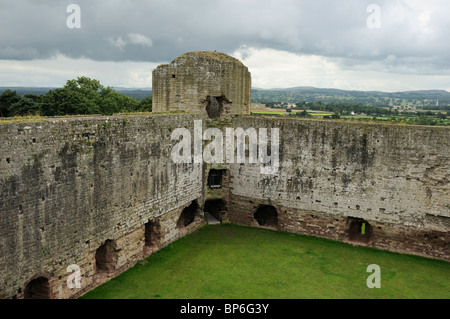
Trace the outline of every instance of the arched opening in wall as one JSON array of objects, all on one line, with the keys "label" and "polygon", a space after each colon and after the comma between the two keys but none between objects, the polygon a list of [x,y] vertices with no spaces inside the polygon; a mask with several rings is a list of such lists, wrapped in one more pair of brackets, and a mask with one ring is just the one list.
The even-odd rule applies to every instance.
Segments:
[{"label": "arched opening in wall", "polygon": [[44,277],[40,277],[38,278],[33,280],[29,282],[24,291],[24,298],[27,299],[50,299],[50,287],[48,279]]},{"label": "arched opening in wall", "polygon": [[223,175],[224,176],[226,172],[226,170],[218,170],[212,169],[209,171],[208,180],[208,187],[211,189],[218,189],[222,188]]},{"label": "arched opening in wall", "polygon": [[219,118],[223,116],[225,112],[225,105],[232,103],[223,95],[221,96],[207,96],[206,101],[207,102],[206,109],[209,118],[212,119]]},{"label": "arched opening in wall", "polygon": [[155,248],[159,247],[161,240],[161,229],[159,220],[152,220],[145,224],[145,246],[148,247]]},{"label": "arched opening in wall", "polygon": [[275,207],[271,205],[261,205],[254,214],[254,218],[258,223],[261,226],[278,228],[278,215],[277,211]]},{"label": "arched opening in wall", "polygon": [[209,213],[211,215],[220,222],[222,222],[223,216],[225,215],[226,211],[226,204],[224,200],[220,199],[216,199],[212,200],[207,200],[205,203],[204,207],[204,211],[205,213]]},{"label": "arched opening in wall", "polygon": [[372,232],[372,228],[370,224],[366,221],[364,219],[358,218],[349,217],[347,221],[347,238],[351,241],[366,243],[370,240]]},{"label": "arched opening in wall", "polygon": [[177,222],[177,227],[185,227],[193,223],[195,219],[195,217],[199,215],[200,209],[198,202],[195,199],[189,206],[184,209],[183,210]]},{"label": "arched opening in wall", "polygon": [[114,241],[110,240],[106,240],[106,242],[98,248],[95,255],[96,269],[99,271],[111,271],[115,270],[115,266],[117,262],[117,253],[115,249],[115,245]]}]

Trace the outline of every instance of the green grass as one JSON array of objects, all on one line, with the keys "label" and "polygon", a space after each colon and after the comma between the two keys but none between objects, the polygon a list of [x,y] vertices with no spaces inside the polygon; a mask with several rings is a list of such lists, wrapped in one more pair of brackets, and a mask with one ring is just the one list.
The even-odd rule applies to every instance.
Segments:
[{"label": "green grass", "polygon": [[284,115],[285,113],[285,111],[275,112],[277,111],[268,112],[270,111],[251,111],[251,114],[258,115]]},{"label": "green grass", "polygon": [[319,116],[321,117],[326,116],[330,116],[334,114],[334,113],[327,112],[321,113],[319,113],[309,112],[310,115],[315,116]]},{"label": "green grass", "polygon": [[[278,112],[279,111],[251,111],[252,114],[259,115],[283,115],[287,112],[283,109]],[[329,116],[333,114],[333,113],[328,112],[324,112],[320,113],[310,112],[310,115],[314,117],[318,117]],[[301,112],[301,110],[295,110],[292,112],[293,114]]]},{"label": "green grass", "polygon": [[[219,226],[206,226],[198,231],[179,240],[147,258],[146,263],[139,263],[134,267],[80,298],[90,299],[158,299],[302,299],[331,298],[358,299],[362,298],[405,299],[423,298],[444,299],[450,298],[450,263],[414,256],[398,254],[375,249],[355,246],[323,239],[272,231],[224,224]],[[370,264],[378,264],[381,269],[381,289],[367,289],[366,280],[372,274],[365,272]]]},{"label": "green grass", "polygon": [[[360,120],[373,120],[374,117],[372,116],[341,116],[341,119]],[[375,117],[377,121],[391,121],[391,118],[389,117]]]}]

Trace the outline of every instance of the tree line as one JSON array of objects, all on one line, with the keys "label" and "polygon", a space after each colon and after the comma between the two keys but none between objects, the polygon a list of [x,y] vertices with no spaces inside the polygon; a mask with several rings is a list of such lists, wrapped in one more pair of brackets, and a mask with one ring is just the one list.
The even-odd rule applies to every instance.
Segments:
[{"label": "tree line", "polygon": [[365,120],[370,119],[375,121],[382,120],[388,120],[394,123],[402,123],[418,125],[440,125],[449,126],[450,122],[446,119],[450,117],[450,111],[444,112],[438,110],[434,111],[423,111],[414,113],[408,112],[401,112],[397,109],[368,106],[356,103],[335,103],[325,104],[321,102],[311,103],[301,102],[303,103],[297,103],[293,109],[298,109],[304,111],[295,113],[291,112],[291,116],[302,117],[312,117],[312,114],[305,109],[311,110],[333,112],[331,115],[323,116],[323,119],[339,119],[343,116],[348,116],[353,114],[366,115]]},{"label": "tree line", "polygon": [[387,108],[375,106],[370,106],[360,103],[345,102],[339,103],[332,103],[314,102],[310,103],[306,102],[297,102],[295,109],[307,109],[311,110],[332,112],[336,114],[343,115],[351,115],[352,112],[356,114],[364,113],[369,116],[376,116],[391,115],[395,113],[398,114],[398,110],[394,110],[391,108]]},{"label": "tree line", "polygon": [[16,91],[6,90],[0,95],[0,117],[6,117],[30,115],[55,116],[91,114],[110,115],[117,113],[144,112],[152,110],[152,97],[150,96],[139,100],[119,93],[109,86],[105,87],[97,80],[86,77],[79,77],[76,79],[68,80],[63,87],[48,91],[45,95],[27,94],[20,96]]},{"label": "tree line", "polygon": [[[300,116],[307,116],[306,110],[323,111],[330,112],[334,113],[334,116],[330,118],[337,118],[337,116],[348,116],[353,114],[364,114],[368,116],[397,116],[401,115],[400,109],[395,109],[391,107],[386,107],[370,106],[360,103],[345,102],[339,103],[307,102],[299,102],[291,109],[305,110],[305,112],[296,113]],[[446,119],[450,112],[445,113],[443,112],[436,113],[432,111],[423,111],[420,115],[436,116],[442,119]],[[441,110],[446,110],[443,106]],[[273,107],[270,103],[268,104]]]},{"label": "tree line", "polygon": [[[311,103],[319,101],[326,103],[338,103],[345,102],[360,103],[371,106],[377,106],[382,107],[396,105],[411,105],[421,109],[426,107],[429,110],[450,110],[450,92],[442,90],[430,90],[389,93],[385,92],[361,91],[352,91],[333,89],[325,89],[306,87],[299,87],[287,89],[273,89],[269,90],[259,89],[252,89],[252,103],[266,104],[266,102],[278,104],[283,102],[294,103],[300,101],[306,101]],[[439,108],[435,108],[438,100]]]}]

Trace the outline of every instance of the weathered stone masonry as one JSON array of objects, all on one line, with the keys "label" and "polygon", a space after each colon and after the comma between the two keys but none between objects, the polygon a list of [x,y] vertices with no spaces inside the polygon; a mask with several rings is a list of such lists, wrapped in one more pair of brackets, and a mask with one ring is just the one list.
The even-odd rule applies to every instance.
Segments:
[{"label": "weathered stone masonry", "polygon": [[[278,223],[270,227],[279,230],[322,237],[400,252],[450,260],[450,189],[449,185],[450,169],[450,156],[449,129],[444,127],[421,127],[327,121],[254,118],[236,118],[234,125],[238,127],[280,127],[280,169],[278,175],[259,175],[259,165],[231,166],[231,194],[227,217],[234,222],[246,225],[259,226],[253,215],[260,205],[273,205],[278,211]],[[352,226],[365,223],[367,233],[363,236],[352,233]]]},{"label": "weathered stone masonry", "polygon": [[206,109],[211,118],[238,115],[248,115],[251,102],[251,77],[247,68],[238,60],[225,54],[216,52],[189,52],[175,59],[172,63],[160,66],[153,71],[152,83],[153,107],[154,112],[177,111],[204,114]]},{"label": "weathered stone masonry", "polygon": [[[203,209],[222,221],[321,237],[362,245],[450,261],[449,239],[450,221],[450,130],[445,127],[410,126],[248,116],[247,96],[229,88],[249,85],[249,74],[241,64],[220,54],[187,54],[187,60],[205,63],[224,70],[223,87],[194,80],[197,89],[185,91],[195,97],[191,104],[178,104],[174,109],[168,108],[157,98],[155,108],[162,112],[180,110],[187,113],[158,114],[133,116],[49,118],[0,124],[0,298],[74,298],[130,267],[143,258],[203,225]],[[260,166],[255,164],[174,164],[170,153],[176,141],[171,141],[171,134],[175,128],[188,128],[192,133],[195,120],[203,120],[203,128],[273,128],[280,128],[280,169],[276,175],[261,175]],[[201,65],[194,63],[190,68],[181,62],[180,73],[174,62],[170,71],[157,80],[167,83],[168,77],[204,73]],[[68,266],[76,264],[81,268],[82,289],[72,289],[67,286]],[[244,76],[238,76],[230,70],[242,70]],[[172,90],[168,94],[183,94],[181,90]]]},{"label": "weathered stone masonry", "polygon": [[[27,286],[33,279],[48,278],[49,297],[58,298],[73,297],[104,281],[106,277],[119,273],[147,255],[186,234],[203,224],[201,209],[207,201],[222,200],[223,204],[217,213],[223,221],[322,237],[385,249],[449,260],[449,151],[448,128],[420,127],[305,120],[273,119],[247,116],[231,121],[215,121],[214,127],[280,127],[280,169],[277,175],[261,175],[259,165],[241,164],[173,164],[169,156],[174,142],[170,140],[171,131],[179,127],[193,128],[193,121],[199,117],[186,114],[100,118],[47,119],[41,122],[0,125],[1,146],[0,177],[0,239],[1,297],[23,297]],[[67,287],[67,267],[72,264],[80,265],[84,290],[72,290]],[[367,241],[356,240],[349,235],[350,222],[363,219],[372,231]],[[276,224],[259,225],[255,213],[261,205],[273,206],[277,212]],[[109,273],[96,268],[96,253],[110,240]],[[195,200],[199,208],[194,223],[185,228],[179,225],[180,215]],[[208,187],[208,173],[212,169],[222,172],[221,187],[217,189]],[[146,228],[156,233],[146,246]],[[209,121],[204,119],[205,130]]]},{"label": "weathered stone masonry", "polygon": [[[49,296],[53,298],[68,298],[75,293],[66,286],[67,267],[72,264],[80,265],[83,280],[82,284],[86,289],[125,269],[149,253],[166,245],[203,223],[200,214],[189,227],[177,227],[177,222],[182,210],[196,200],[201,204],[202,188],[201,167],[187,164],[175,165],[170,159],[172,143],[170,136],[173,128],[193,125],[193,116],[153,116],[149,117],[126,117],[51,119],[34,123],[0,124],[0,193],[0,297],[23,297],[26,285],[32,280],[38,278],[48,278],[50,287]],[[96,251],[107,241],[111,241],[108,257],[110,274],[96,270]],[[154,223],[158,228],[155,248],[145,244],[145,226],[149,221]]]}]

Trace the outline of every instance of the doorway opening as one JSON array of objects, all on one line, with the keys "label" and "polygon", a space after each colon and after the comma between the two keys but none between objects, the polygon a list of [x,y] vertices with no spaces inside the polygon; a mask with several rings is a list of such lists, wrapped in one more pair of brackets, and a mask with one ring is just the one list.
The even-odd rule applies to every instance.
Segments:
[{"label": "doorway opening", "polygon": [[254,218],[258,223],[261,226],[278,228],[278,215],[277,211],[275,207],[271,205],[261,205],[254,214]]},{"label": "doorway opening", "polygon": [[372,228],[370,224],[366,221],[364,219],[358,218],[349,217],[347,221],[347,238],[351,241],[366,243],[370,240],[372,232]]},{"label": "doorway opening", "polygon": [[221,96],[207,96],[206,101],[207,102],[206,109],[209,118],[212,119],[220,118],[224,115],[225,111],[225,109],[224,105],[226,104],[230,104],[231,102],[223,95]]},{"label": "doorway opening", "polygon": [[159,247],[161,240],[161,229],[160,225],[159,220],[152,220],[145,224],[145,246],[148,247],[155,248]]},{"label": "doorway opening", "polygon": [[198,204],[197,200],[194,200],[189,206],[184,209],[183,210],[177,222],[177,227],[186,227],[194,222],[196,216],[198,216],[200,211],[200,208]]},{"label": "doorway opening", "polygon": [[40,277],[38,278],[33,280],[29,282],[25,289],[24,294],[24,299],[50,299],[50,287],[48,279],[44,277]]},{"label": "doorway opening", "polygon": [[106,240],[105,243],[98,248],[95,255],[96,269],[100,271],[111,271],[115,270],[115,266],[117,262],[117,253],[115,249],[115,245],[114,241],[110,240]]},{"label": "doorway opening", "polygon": [[223,217],[226,213],[226,204],[224,200],[220,199],[216,199],[212,200],[208,200],[205,202],[204,209],[205,214],[209,214],[215,219],[221,223],[223,219]]}]

